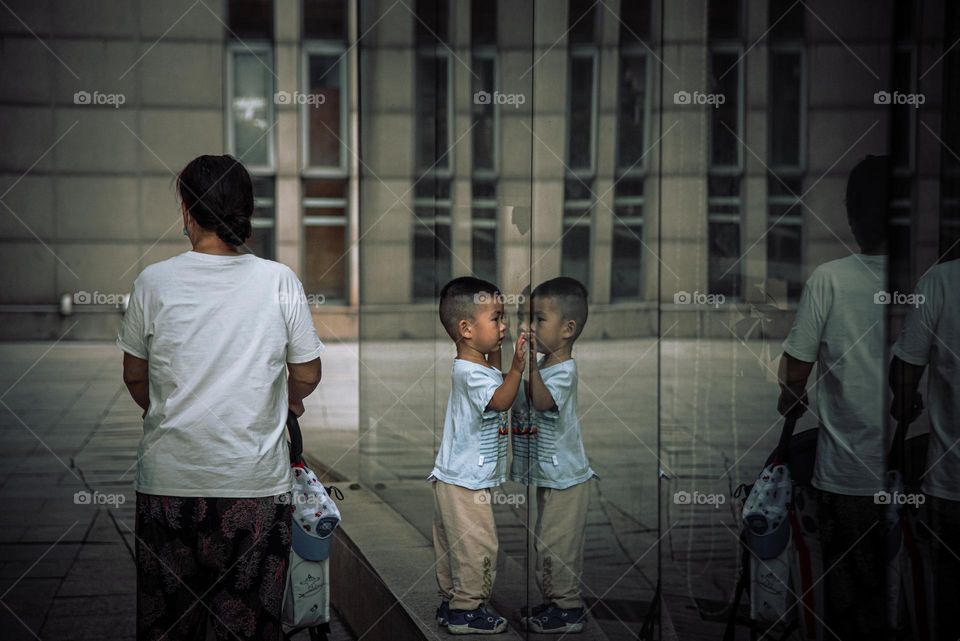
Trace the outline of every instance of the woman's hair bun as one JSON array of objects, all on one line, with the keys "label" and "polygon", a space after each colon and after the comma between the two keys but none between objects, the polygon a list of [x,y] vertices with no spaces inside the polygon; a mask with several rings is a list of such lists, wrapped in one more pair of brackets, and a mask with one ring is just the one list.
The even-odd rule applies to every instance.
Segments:
[{"label": "woman's hair bun", "polygon": [[242,245],[252,234],[251,220],[254,209],[254,202],[251,178],[244,165],[230,155],[201,155],[186,165],[177,177],[177,193],[192,217],[201,227],[213,231],[225,242],[234,246]]}]

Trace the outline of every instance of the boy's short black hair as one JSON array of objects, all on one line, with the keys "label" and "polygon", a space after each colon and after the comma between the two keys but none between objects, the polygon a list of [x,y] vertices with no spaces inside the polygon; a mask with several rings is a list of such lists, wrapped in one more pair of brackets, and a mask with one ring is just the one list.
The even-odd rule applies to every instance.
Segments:
[{"label": "boy's short black hair", "polygon": [[846,206],[849,224],[857,242],[863,250],[869,251],[883,245],[887,238],[890,209],[888,183],[890,179],[890,156],[868,155],[851,170],[846,187]]},{"label": "boy's short black hair", "polygon": [[458,324],[461,319],[472,318],[475,306],[482,302],[481,295],[486,294],[491,296],[491,300],[501,295],[497,286],[487,281],[473,277],[460,277],[452,280],[443,287],[440,294],[439,313],[442,324],[453,341],[459,340]]},{"label": "boy's short black hair", "polygon": [[576,279],[569,277],[557,277],[540,284],[533,290],[532,298],[551,298],[556,301],[563,320],[574,320],[576,324],[575,332],[571,340],[575,341],[582,332],[588,317],[588,293],[586,287]]}]

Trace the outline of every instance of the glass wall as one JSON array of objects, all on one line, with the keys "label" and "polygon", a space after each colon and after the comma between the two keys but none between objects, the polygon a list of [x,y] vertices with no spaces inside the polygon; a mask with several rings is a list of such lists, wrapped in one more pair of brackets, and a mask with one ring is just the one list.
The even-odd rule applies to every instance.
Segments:
[{"label": "glass wall", "polygon": [[[560,276],[577,280],[587,293],[586,317],[556,308],[574,323],[573,338],[541,351],[545,367],[572,357],[577,369],[570,410],[592,473],[562,491],[529,468],[564,475],[566,450],[556,451],[555,413],[533,407],[537,376],[526,365],[519,399],[497,430],[509,478],[492,495],[500,553],[491,605],[523,636],[523,609],[548,601],[571,576],[587,613],[585,635],[599,639],[721,639],[730,624],[733,640],[785,634],[843,636],[855,613],[874,612],[876,626],[894,625],[909,639],[919,618],[903,600],[895,616],[869,599],[832,605],[845,580],[867,592],[890,581],[882,555],[889,517],[876,493],[888,490],[887,455],[897,423],[889,423],[888,364],[903,322],[916,281],[952,248],[956,216],[940,218],[939,209],[954,211],[957,159],[938,138],[957,139],[947,107],[955,99],[956,54],[937,60],[957,23],[955,10],[908,2],[889,2],[854,19],[831,2],[740,1],[419,0],[404,8],[386,0],[364,0],[358,4],[359,173],[359,445],[349,471],[432,541],[435,497],[427,479],[441,451],[457,346],[438,316],[439,293],[452,278],[472,276],[495,283],[503,297],[506,328],[500,351],[502,371],[508,371],[517,337],[554,298],[537,287]],[[744,500],[780,442],[793,480],[793,497],[782,520]],[[744,515],[791,541],[770,553],[745,528]],[[329,84],[336,56],[318,49],[310,58],[310,79]],[[551,528],[563,528],[577,552],[551,555]],[[806,411],[794,422],[783,417],[807,388]],[[311,145],[310,157],[339,157]],[[910,437],[930,429],[924,414]],[[917,491],[916,469],[902,492]]]}]

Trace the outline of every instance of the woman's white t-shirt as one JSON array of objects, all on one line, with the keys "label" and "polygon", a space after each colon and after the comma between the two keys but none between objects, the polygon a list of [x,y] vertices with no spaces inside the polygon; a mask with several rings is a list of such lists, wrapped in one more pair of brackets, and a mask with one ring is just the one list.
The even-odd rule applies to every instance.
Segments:
[{"label": "woman's white t-shirt", "polygon": [[286,363],[303,363],[316,359],[324,350],[313,325],[310,310],[301,283],[287,266],[251,255],[223,256],[189,251],[145,268],[135,281],[116,344],[125,352],[148,361],[150,404],[144,419],[144,435],[139,448],[135,489],[140,493],[179,496],[255,497],[281,494],[291,489],[289,455],[285,432],[288,407]]}]

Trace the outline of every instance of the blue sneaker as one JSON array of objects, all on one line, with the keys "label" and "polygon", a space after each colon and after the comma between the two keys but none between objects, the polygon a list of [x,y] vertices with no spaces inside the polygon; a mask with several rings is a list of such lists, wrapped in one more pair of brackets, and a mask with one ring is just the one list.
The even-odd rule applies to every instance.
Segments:
[{"label": "blue sneaker", "polygon": [[448,625],[448,621],[450,614],[449,601],[443,599],[440,605],[436,612],[436,621],[440,626],[445,627]]},{"label": "blue sneaker", "polygon": [[586,619],[584,608],[577,608],[563,609],[551,604],[545,608],[535,608],[533,616],[521,619],[525,628],[536,633],[549,634],[555,634],[580,633],[583,628],[583,623]]},{"label": "blue sneaker", "polygon": [[479,608],[472,610],[463,610],[453,609],[449,610],[448,623],[448,631],[452,634],[500,634],[506,629],[507,623],[504,618],[488,611],[482,603]]}]

